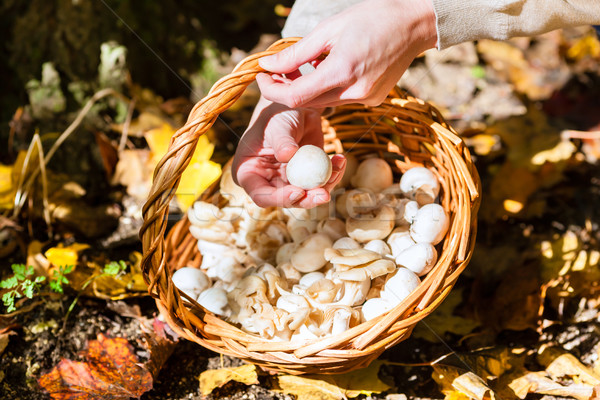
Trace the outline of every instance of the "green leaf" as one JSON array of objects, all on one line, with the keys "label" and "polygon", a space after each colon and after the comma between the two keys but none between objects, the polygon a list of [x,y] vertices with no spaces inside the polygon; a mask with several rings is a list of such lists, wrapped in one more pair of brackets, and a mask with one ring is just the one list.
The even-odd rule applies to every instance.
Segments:
[{"label": "green leaf", "polygon": [[7,278],[7,279],[0,282],[0,287],[3,288],[10,289],[16,287],[18,284],[18,280],[16,276],[12,276],[14,277]]},{"label": "green leaf", "polygon": [[33,282],[29,281],[25,281],[22,286],[23,292],[23,293],[26,297],[30,299],[33,298],[35,286],[34,286]]},{"label": "green leaf", "polygon": [[46,278],[43,276],[37,276],[35,279],[35,283],[38,284],[45,281]]},{"label": "green leaf", "polygon": [[[12,268],[14,274],[17,275],[23,276],[24,279],[25,271],[25,265],[21,264],[12,264],[11,268]],[[21,278],[20,280],[22,280]]]}]

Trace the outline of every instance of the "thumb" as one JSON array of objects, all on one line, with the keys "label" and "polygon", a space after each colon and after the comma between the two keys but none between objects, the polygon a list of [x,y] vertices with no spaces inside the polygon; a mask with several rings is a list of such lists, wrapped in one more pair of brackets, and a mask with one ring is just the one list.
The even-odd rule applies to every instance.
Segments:
[{"label": "thumb", "polygon": [[270,121],[265,131],[268,136],[268,141],[274,152],[274,155],[277,161],[285,163],[289,161],[299,148],[296,138],[300,124],[299,111],[297,110],[289,110],[282,112]]},{"label": "thumb", "polygon": [[268,71],[280,74],[286,74],[297,70],[302,65],[315,59],[328,50],[326,41],[320,40],[317,35],[310,35],[291,46],[275,54],[259,59],[259,65],[264,69]]}]

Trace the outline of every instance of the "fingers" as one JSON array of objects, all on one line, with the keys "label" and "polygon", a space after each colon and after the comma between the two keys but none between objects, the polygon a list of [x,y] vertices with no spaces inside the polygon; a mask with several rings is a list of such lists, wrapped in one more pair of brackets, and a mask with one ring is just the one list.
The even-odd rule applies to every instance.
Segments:
[{"label": "fingers", "polygon": [[264,69],[268,71],[280,74],[287,74],[295,71],[303,64],[313,61],[323,53],[329,50],[327,43],[318,37],[318,35],[310,35],[295,44],[273,55],[259,59],[259,65]]},{"label": "fingers", "polygon": [[238,179],[241,185],[257,205],[263,208],[273,206],[290,208],[294,206],[295,203],[306,196],[306,192],[302,189],[291,185],[287,185],[280,187],[272,186],[272,183],[263,177],[252,173],[246,174],[238,173]]},{"label": "fingers", "polygon": [[306,75],[301,76],[293,80],[282,80],[264,73],[256,75],[256,80],[263,96],[269,100],[286,106],[292,108],[304,107],[313,99],[336,88],[349,86],[352,75],[343,71],[343,64],[336,68],[336,60],[329,57],[322,61],[316,70]]}]

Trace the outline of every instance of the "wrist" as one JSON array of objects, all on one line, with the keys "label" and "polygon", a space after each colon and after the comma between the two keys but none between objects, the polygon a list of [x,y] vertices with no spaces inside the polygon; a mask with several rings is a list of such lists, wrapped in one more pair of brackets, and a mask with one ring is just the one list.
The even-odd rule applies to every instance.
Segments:
[{"label": "wrist", "polygon": [[407,29],[411,36],[411,42],[413,43],[414,51],[419,54],[436,46],[438,39],[435,10],[432,0],[394,0],[396,4],[396,9],[402,13],[402,20],[408,23]]}]

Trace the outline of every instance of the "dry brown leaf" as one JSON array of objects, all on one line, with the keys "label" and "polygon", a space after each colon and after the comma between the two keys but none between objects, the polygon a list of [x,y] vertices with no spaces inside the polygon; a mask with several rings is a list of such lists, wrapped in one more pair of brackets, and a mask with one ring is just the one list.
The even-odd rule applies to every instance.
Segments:
[{"label": "dry brown leaf", "polygon": [[561,349],[553,348],[545,348],[543,352],[537,357],[541,364],[546,366],[546,371],[551,378],[555,380],[566,376],[571,378],[577,383],[581,383],[595,386],[600,384],[600,376],[582,363],[574,356]]},{"label": "dry brown leaf", "polygon": [[540,372],[530,372],[523,376],[512,381],[509,386],[520,399],[524,399],[528,393],[543,394],[555,396],[569,397],[573,397],[578,400],[588,400],[592,396],[593,390],[593,386],[584,384],[573,384],[568,386],[564,386],[547,377],[546,372],[542,371]]},{"label": "dry brown leaf", "polygon": [[488,399],[495,400],[496,396],[494,392],[489,388],[482,378],[476,375],[472,372],[468,372],[459,376],[453,380],[452,385],[456,390],[467,395],[470,398],[480,400]]},{"label": "dry brown leaf", "polygon": [[246,364],[238,367],[226,368],[214,370],[208,370],[201,373],[199,377],[201,394],[205,396],[211,393],[215,389],[221,387],[230,381],[234,381],[249,385],[259,383],[257,371],[255,366],[251,364]]},{"label": "dry brown leaf", "polygon": [[[157,318],[154,318],[149,327],[148,324],[142,323],[142,330],[144,334],[144,338],[150,354],[150,359],[143,365],[152,375],[156,379],[160,371],[174,350],[179,338],[168,326],[165,322],[161,321]],[[169,334],[166,333],[168,329]]]},{"label": "dry brown leaf", "polygon": [[97,340],[90,341],[87,349],[83,356],[85,362],[80,362],[64,359],[48,373],[41,376],[38,382],[50,395],[54,399],[61,400],[72,399],[85,400],[100,399],[127,400],[132,397],[140,398],[142,394],[151,389],[153,380],[150,372],[138,365],[138,360],[127,340],[123,338],[108,338],[100,333]]},{"label": "dry brown leaf", "polygon": [[285,375],[281,375],[277,377],[278,383],[283,393],[296,395],[297,400],[336,400],[346,398],[354,398],[360,395],[365,395],[369,396],[375,393],[381,393],[392,388],[378,378],[378,373],[381,366],[385,362],[376,360],[366,368],[338,375],[316,375],[314,374],[301,376]]}]

